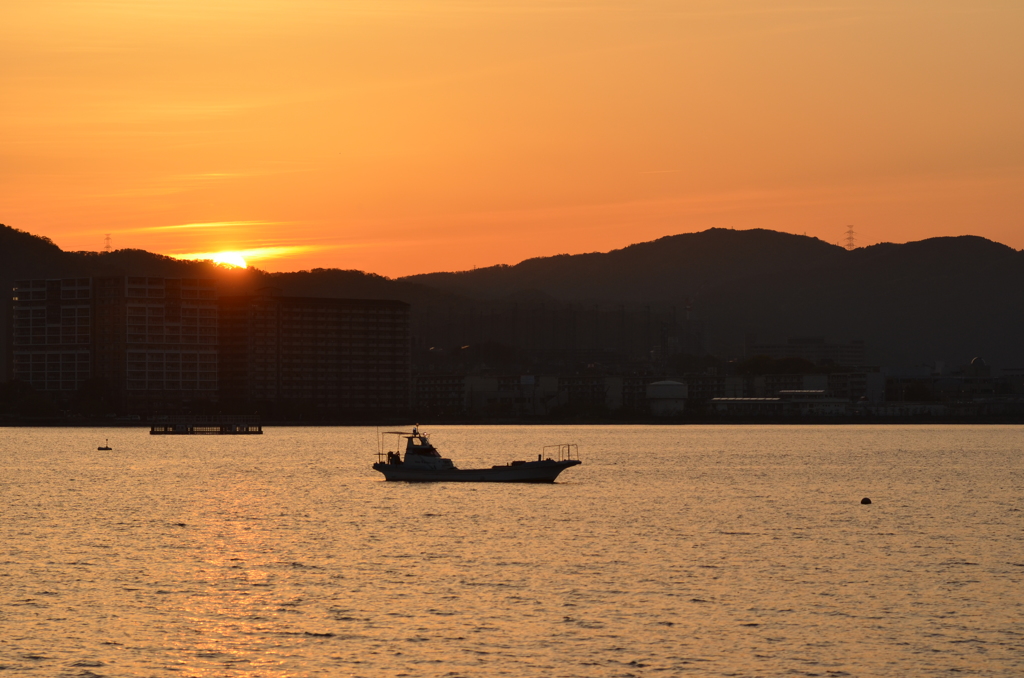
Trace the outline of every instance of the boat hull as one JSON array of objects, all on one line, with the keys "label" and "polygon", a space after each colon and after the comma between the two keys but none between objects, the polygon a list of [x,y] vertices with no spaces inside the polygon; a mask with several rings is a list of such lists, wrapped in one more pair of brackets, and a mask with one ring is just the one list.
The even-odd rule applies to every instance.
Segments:
[{"label": "boat hull", "polygon": [[579,460],[550,461],[546,460],[506,466],[500,466],[484,469],[428,469],[411,467],[403,464],[374,463],[373,468],[382,473],[387,481],[420,482],[498,482],[521,483],[553,483],[557,477],[564,469],[580,464]]}]

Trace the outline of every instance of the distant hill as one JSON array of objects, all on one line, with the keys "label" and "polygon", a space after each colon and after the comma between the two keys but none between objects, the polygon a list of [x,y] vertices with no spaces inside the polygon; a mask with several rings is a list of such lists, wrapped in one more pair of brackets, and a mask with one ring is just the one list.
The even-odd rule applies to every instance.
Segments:
[{"label": "distant hill", "polygon": [[875,362],[896,367],[944,361],[949,368],[967,363],[972,357],[983,356],[992,364],[1007,367],[1024,365],[1024,253],[978,237],[935,238],[901,245],[883,244],[846,252],[837,248],[837,256],[768,274],[758,274],[723,282],[701,296],[699,308],[710,326],[723,336],[733,336],[742,331],[777,337],[800,335],[825,335],[842,339],[863,338]]},{"label": "distant hill", "polygon": [[694,297],[725,282],[803,268],[810,264],[827,265],[842,258],[847,251],[816,239],[766,230],[737,231],[724,229],[712,229],[701,233],[670,236],[608,252],[529,259],[513,266],[497,266],[454,273],[431,273],[402,278],[469,297],[503,299],[530,292],[569,302],[640,303],[678,303],[686,297]]},{"label": "distant hill", "polygon": [[798,335],[823,335],[837,340],[866,339],[870,358],[887,365],[904,365],[941,360],[956,366],[979,354],[1000,366],[1024,366],[1024,253],[980,237],[935,238],[901,245],[883,244],[849,251],[814,238],[764,230],[740,231],[713,229],[704,232],[671,236],[609,252],[532,259],[513,266],[499,266],[456,273],[432,273],[404,279],[477,299],[514,299],[528,294],[581,304],[604,303],[691,306],[693,317],[703,324],[708,350],[728,355],[741,354],[746,336],[775,340]]},{"label": "distant hill", "polygon": [[[882,244],[849,251],[814,238],[764,230],[737,231],[721,229],[671,236],[609,252],[536,258],[516,264],[461,272],[423,274],[395,280],[358,271],[323,269],[285,273],[225,269],[206,262],[187,262],[139,250],[92,253],[63,252],[49,240],[0,225],[0,283],[8,288],[19,278],[121,275],[218,278],[226,295],[274,286],[283,295],[396,299],[412,304],[414,349],[482,344],[502,345],[516,351],[648,355],[654,350],[708,351],[724,357],[742,356],[748,337],[779,342],[790,336],[824,336],[834,340],[865,339],[870,361],[896,367],[941,360],[953,367],[980,355],[996,366],[1024,367],[1024,253],[979,237],[936,238],[905,244]],[[0,320],[2,342],[7,343],[8,312]]]}]

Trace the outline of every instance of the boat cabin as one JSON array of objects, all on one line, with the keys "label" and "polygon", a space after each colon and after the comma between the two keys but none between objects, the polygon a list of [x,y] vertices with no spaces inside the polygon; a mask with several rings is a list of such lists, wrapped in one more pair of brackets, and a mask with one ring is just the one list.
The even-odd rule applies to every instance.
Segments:
[{"label": "boat cabin", "polygon": [[407,442],[405,451],[406,459],[411,455],[417,456],[436,457],[441,458],[440,454],[429,441],[426,435],[419,433],[415,428],[413,433],[406,436]]},{"label": "boat cabin", "polygon": [[414,427],[411,433],[407,432],[390,432],[384,435],[396,435],[399,442],[404,438],[405,442],[404,460],[402,454],[397,448],[393,451],[387,451],[385,456],[383,449],[378,452],[378,460],[389,465],[410,465],[441,469],[455,468],[450,460],[443,458],[440,453],[429,441],[427,435],[419,432],[418,427]]}]

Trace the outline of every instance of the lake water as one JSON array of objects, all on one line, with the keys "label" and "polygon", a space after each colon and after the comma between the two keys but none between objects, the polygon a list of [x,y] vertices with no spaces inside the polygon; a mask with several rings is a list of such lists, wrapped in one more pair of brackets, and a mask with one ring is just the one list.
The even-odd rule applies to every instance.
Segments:
[{"label": "lake water", "polygon": [[[370,676],[1018,676],[1024,674],[1024,426],[753,426],[425,427],[436,446],[463,468],[532,458],[548,443],[578,442],[584,465],[566,470],[554,485],[390,484],[370,468],[377,447],[374,428],[268,428],[263,436],[151,436],[139,429],[0,429],[0,676]],[[108,437],[113,452],[96,451]]]}]

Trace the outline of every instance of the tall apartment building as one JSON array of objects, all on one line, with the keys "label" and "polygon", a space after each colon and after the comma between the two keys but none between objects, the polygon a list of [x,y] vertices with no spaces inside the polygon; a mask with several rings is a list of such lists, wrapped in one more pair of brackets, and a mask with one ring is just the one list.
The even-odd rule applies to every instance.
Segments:
[{"label": "tall apartment building", "polygon": [[89,380],[94,378],[115,396],[118,411],[155,414],[183,412],[224,399],[227,406],[247,406],[270,402],[307,405],[331,413],[407,410],[410,398],[409,305],[396,301],[278,297],[269,295],[219,298],[214,280],[129,276],[17,281],[13,299],[12,376],[67,400]]},{"label": "tall apartment building", "polygon": [[214,280],[178,279],[130,276],[18,281],[14,288],[13,315],[12,377],[30,383],[36,390],[71,395],[89,379],[98,378],[116,395],[118,409],[131,412],[180,411],[199,401],[215,401],[218,389],[218,313]]},{"label": "tall apartment building", "polygon": [[76,279],[19,281],[14,286],[11,355],[11,371],[14,378],[31,384],[36,390],[74,392],[92,376],[94,343],[93,330],[93,304],[92,281],[89,277]]},{"label": "tall apartment building", "polygon": [[221,380],[223,401],[259,406],[263,403],[309,405],[320,410],[321,414],[343,415],[352,412],[407,410],[410,400],[410,348],[409,305],[399,301],[284,297],[268,293],[250,296],[220,298],[221,338]]}]

